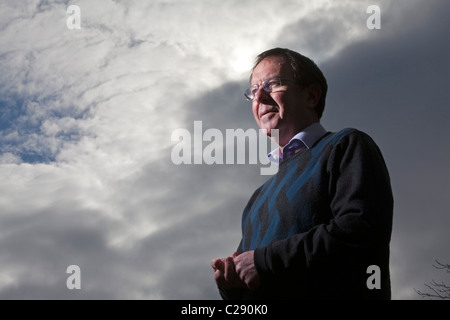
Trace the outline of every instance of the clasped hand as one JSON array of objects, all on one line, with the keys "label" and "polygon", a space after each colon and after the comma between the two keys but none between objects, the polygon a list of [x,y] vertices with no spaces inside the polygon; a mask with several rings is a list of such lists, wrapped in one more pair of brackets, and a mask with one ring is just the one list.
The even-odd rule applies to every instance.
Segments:
[{"label": "clasped hand", "polygon": [[246,287],[252,291],[256,290],[261,286],[261,281],[254,264],[254,251],[250,251],[240,254],[235,251],[231,257],[212,260],[211,265],[214,271],[214,278],[217,284],[220,288],[227,289]]}]

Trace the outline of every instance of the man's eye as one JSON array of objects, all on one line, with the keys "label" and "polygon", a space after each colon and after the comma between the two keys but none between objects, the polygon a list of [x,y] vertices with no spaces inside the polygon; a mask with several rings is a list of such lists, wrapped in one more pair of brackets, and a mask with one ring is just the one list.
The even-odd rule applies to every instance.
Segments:
[{"label": "man's eye", "polygon": [[271,89],[277,88],[280,84],[279,81],[275,80],[272,80],[268,82],[267,86]]}]

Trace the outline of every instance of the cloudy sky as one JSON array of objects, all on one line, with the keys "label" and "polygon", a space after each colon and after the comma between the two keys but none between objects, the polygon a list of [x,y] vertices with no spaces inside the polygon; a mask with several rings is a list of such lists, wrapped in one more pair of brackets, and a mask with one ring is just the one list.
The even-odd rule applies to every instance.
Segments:
[{"label": "cloudy sky", "polygon": [[[395,214],[391,248],[392,295],[394,299],[421,299],[414,290],[433,280],[450,282],[449,276],[433,268],[434,259],[449,263],[450,149],[447,140],[450,136],[449,43],[448,39],[450,2],[446,0],[319,1],[217,1],[184,0],[150,1],[31,1],[1,0],[0,9],[0,299],[219,299],[210,265],[210,259],[231,255],[240,241],[240,214],[251,195],[268,177],[260,174],[261,164],[175,165],[170,157],[177,142],[171,139],[173,131],[182,127],[194,135],[194,121],[202,121],[202,129],[257,129],[249,104],[243,97],[253,59],[259,53],[272,47],[287,47],[311,57],[320,65],[328,80],[330,88],[322,124],[331,132],[352,126],[370,134],[382,150],[390,172],[395,200]],[[68,265],[78,265],[81,270],[81,290],[69,290],[66,285]],[[367,6],[377,4],[381,10],[381,30],[367,29]],[[80,29],[67,28],[72,15],[66,10],[71,4],[80,7]]]}]

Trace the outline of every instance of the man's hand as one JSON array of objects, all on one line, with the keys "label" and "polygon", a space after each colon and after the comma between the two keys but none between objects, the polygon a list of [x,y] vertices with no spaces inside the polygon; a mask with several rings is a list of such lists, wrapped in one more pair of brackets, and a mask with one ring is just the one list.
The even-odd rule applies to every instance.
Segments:
[{"label": "man's hand", "polygon": [[251,291],[257,290],[261,285],[261,280],[254,264],[254,251],[249,251],[241,254],[240,255],[235,252],[233,255],[233,258],[236,272],[239,277]]},{"label": "man's hand", "polygon": [[236,272],[234,263],[233,258],[238,253],[234,253],[232,257],[229,257],[220,259],[216,259],[212,260],[211,265],[214,270],[214,278],[217,284],[220,288],[227,289],[237,288],[241,287],[245,287],[245,283],[241,280]]},{"label": "man's hand", "polygon": [[234,256],[225,258],[212,260],[211,265],[214,270],[214,278],[218,286],[224,289],[228,289],[244,287],[248,287],[249,290],[253,291],[258,289],[261,285],[261,281],[254,264],[254,251],[248,251],[250,252],[245,252],[239,255],[236,251],[233,255]]}]

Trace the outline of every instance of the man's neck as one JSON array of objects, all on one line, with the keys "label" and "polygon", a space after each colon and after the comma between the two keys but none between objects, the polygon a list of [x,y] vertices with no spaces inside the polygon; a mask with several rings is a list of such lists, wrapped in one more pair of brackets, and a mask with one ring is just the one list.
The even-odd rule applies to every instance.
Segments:
[{"label": "man's neck", "polygon": [[313,124],[320,121],[316,120],[318,121],[313,121],[309,122],[305,125],[294,128],[288,131],[286,131],[283,133],[280,129],[279,136],[279,140],[278,144],[281,152],[282,150],[292,139],[295,136],[306,129]]}]

